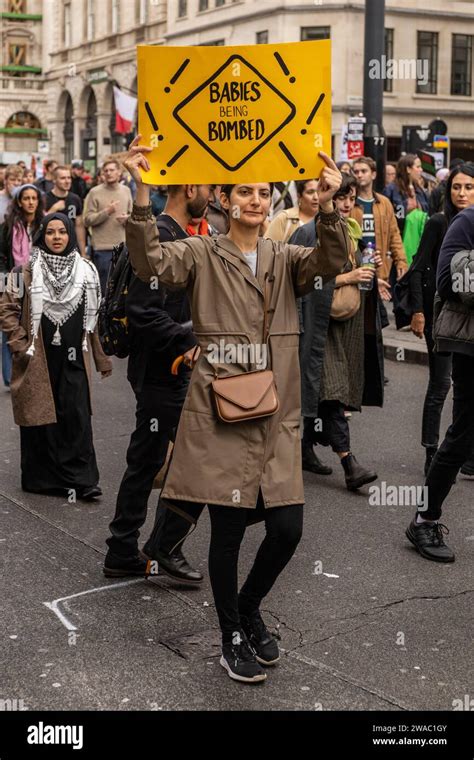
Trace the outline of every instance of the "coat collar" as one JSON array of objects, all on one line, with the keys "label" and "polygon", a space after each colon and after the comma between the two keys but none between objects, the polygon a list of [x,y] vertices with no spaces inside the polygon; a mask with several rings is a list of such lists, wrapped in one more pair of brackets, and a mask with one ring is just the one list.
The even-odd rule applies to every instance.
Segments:
[{"label": "coat collar", "polygon": [[259,291],[263,297],[264,275],[268,270],[268,255],[264,250],[263,239],[259,237],[257,243],[257,277],[254,276],[252,271],[248,265],[244,255],[232,240],[225,235],[221,234],[213,242],[213,249],[217,254],[236,267],[247,282]]}]

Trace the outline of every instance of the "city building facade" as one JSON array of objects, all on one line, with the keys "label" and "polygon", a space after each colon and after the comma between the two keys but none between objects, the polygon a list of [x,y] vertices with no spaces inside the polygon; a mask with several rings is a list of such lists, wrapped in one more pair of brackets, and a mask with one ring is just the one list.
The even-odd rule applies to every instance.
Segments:
[{"label": "city building facade", "polygon": [[[127,140],[114,132],[115,121],[113,84],[131,94],[137,94],[136,45],[225,45],[277,43],[330,38],[332,42],[333,153],[339,157],[343,128],[350,116],[360,113],[362,106],[364,43],[364,2],[329,0],[42,0],[2,0],[6,10],[2,15],[3,54],[0,97],[0,151],[33,151],[38,145],[60,161],[83,158],[91,169],[106,155],[122,150]],[[472,79],[473,74],[474,4],[465,0],[431,0],[427,9],[425,0],[386,0],[384,58],[374,75],[384,77],[384,126],[388,139],[389,159],[400,155],[403,125],[425,125],[438,117],[447,122],[452,154],[474,160],[472,120],[474,102]]]}]

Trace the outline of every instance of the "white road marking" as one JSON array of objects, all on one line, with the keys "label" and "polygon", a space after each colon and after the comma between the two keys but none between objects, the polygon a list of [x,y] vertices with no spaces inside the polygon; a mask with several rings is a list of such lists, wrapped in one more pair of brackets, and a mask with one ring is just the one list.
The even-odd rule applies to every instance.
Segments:
[{"label": "white road marking", "polygon": [[322,574],[326,576],[326,577],[333,578],[337,578],[341,577],[339,575],[327,573],[323,572]]},{"label": "white road marking", "polygon": [[139,578],[131,580],[117,583],[91,589],[54,600],[53,602],[44,602],[43,604],[52,611],[56,615],[68,631],[76,631],[77,627],[72,624],[60,610],[58,605],[71,599],[85,595],[95,593],[106,590],[114,589],[143,582],[145,578]]}]

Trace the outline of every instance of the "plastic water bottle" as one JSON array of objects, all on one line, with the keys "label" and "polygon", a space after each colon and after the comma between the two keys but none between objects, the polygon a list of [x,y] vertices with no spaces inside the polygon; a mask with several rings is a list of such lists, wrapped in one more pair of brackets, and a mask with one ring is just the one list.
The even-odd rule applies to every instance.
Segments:
[{"label": "plastic water bottle", "polygon": [[[362,254],[362,261],[361,268],[369,268],[375,271],[375,258],[374,247],[373,243],[369,242],[364,250]],[[360,290],[363,290],[367,291],[373,289],[373,278],[369,281],[359,282],[358,286]]]}]

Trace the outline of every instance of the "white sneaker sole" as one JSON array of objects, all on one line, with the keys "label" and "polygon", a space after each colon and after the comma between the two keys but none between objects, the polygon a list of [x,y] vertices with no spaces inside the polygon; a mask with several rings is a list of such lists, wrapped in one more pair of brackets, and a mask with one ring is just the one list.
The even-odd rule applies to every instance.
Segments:
[{"label": "white sneaker sole", "polygon": [[238,675],[233,672],[229,666],[225,658],[221,655],[220,664],[227,672],[230,678],[237,681],[248,683],[255,683],[263,681],[267,678],[267,674],[263,673],[250,678]]}]

